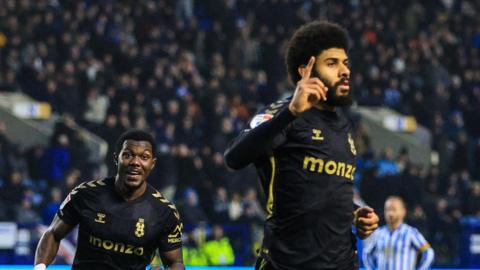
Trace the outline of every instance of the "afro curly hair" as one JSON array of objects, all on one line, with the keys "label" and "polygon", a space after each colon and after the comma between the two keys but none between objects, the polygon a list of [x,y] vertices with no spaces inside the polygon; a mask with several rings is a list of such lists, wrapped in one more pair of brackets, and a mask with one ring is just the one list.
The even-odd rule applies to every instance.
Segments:
[{"label": "afro curly hair", "polygon": [[294,84],[301,79],[301,77],[298,72],[298,67],[306,64],[311,56],[317,56],[324,50],[331,48],[342,48],[346,51],[348,51],[349,43],[348,32],[338,24],[326,21],[315,21],[304,25],[297,29],[289,42],[286,50],[285,59],[287,70],[290,80]]}]

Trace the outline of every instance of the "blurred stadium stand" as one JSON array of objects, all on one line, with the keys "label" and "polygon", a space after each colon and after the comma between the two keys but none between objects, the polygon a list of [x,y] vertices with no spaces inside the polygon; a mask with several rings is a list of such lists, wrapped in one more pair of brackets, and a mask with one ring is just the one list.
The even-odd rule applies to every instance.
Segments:
[{"label": "blurred stadium stand", "polygon": [[428,167],[431,163],[431,135],[429,130],[422,126],[416,123],[416,119],[410,116],[405,116],[395,111],[385,107],[363,107],[352,108],[352,110],[360,115],[363,122],[368,129],[372,144],[372,148],[377,150],[390,148],[397,153],[404,149],[408,151],[412,163]]},{"label": "blurred stadium stand", "polygon": [[[56,113],[52,114],[50,104],[45,102],[39,102],[20,92],[2,92],[0,88],[0,119],[9,127],[5,131],[5,135],[12,143],[17,145],[22,149],[27,149],[34,146],[39,145],[47,146],[49,143],[49,139],[52,135],[55,123],[60,120],[60,116]],[[104,140],[80,126],[71,127],[84,142],[90,154],[87,158],[90,162],[102,162],[105,158],[108,146]]]}]

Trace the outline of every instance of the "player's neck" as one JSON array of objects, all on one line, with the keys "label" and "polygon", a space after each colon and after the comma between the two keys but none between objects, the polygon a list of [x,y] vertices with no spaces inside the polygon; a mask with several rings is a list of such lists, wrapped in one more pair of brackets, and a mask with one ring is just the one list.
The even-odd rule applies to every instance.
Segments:
[{"label": "player's neck", "polygon": [[316,104],[315,107],[316,108],[320,110],[333,111],[335,110],[335,106],[329,105],[323,102],[320,102]]},{"label": "player's neck", "polygon": [[402,224],[404,222],[397,222],[399,223],[392,224],[388,224],[388,227],[390,231],[394,231],[399,228]]},{"label": "player's neck", "polygon": [[117,175],[115,179],[115,189],[118,194],[126,201],[132,201],[140,197],[145,193],[147,185],[144,183],[138,187],[136,187],[136,188],[125,185],[124,181],[121,180],[118,175]]}]

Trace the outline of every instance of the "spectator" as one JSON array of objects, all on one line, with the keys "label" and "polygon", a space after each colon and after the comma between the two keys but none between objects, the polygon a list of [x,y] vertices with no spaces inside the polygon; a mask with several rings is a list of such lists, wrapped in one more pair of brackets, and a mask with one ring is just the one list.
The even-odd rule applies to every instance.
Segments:
[{"label": "spectator", "polygon": [[23,177],[21,172],[17,171],[12,171],[8,178],[8,182],[4,186],[0,188],[0,192],[1,196],[0,196],[7,205],[17,205],[21,201],[23,196],[26,189]]},{"label": "spectator", "polygon": [[99,93],[99,89],[95,88],[91,88],[87,95],[86,106],[87,106],[83,117],[87,123],[87,128],[90,122],[92,130],[102,124],[105,120],[107,111],[109,104],[109,100],[107,96]]},{"label": "spectator", "polygon": [[229,206],[229,216],[231,221],[236,221],[242,216],[244,211],[241,199],[241,195],[237,192],[232,193],[232,197]]},{"label": "spectator", "polygon": [[476,216],[480,218],[480,182],[474,182],[466,200],[467,204],[466,208],[466,214]]},{"label": "spectator", "polygon": [[244,220],[249,223],[262,223],[266,216],[265,212],[264,212],[262,207],[260,206],[260,202],[258,201],[257,194],[256,190],[253,188],[249,188],[246,192],[242,202],[244,210],[243,217]]},{"label": "spectator", "polygon": [[396,175],[398,172],[397,166],[393,159],[393,150],[390,148],[385,148],[378,163],[378,176],[381,177],[389,175]]},{"label": "spectator", "polygon": [[81,172],[77,169],[73,168],[66,173],[65,179],[60,187],[60,188],[61,193],[63,198],[80,183],[79,179],[81,175]]},{"label": "spectator", "polygon": [[43,224],[47,225],[50,224],[54,217],[62,202],[63,194],[62,194],[60,189],[58,188],[52,188],[50,192],[50,198],[43,208],[42,213],[42,218]]},{"label": "spectator", "polygon": [[185,191],[185,202],[182,208],[182,219],[185,224],[192,225],[197,225],[206,222],[207,220],[206,214],[199,204],[199,200],[197,192],[193,189],[190,188]]},{"label": "spectator", "polygon": [[207,257],[208,261],[208,265],[221,266],[225,266],[234,264],[235,258],[233,249],[229,241],[228,237],[225,236],[223,228],[219,225],[214,225],[212,231],[212,239],[206,242],[203,248]]},{"label": "spectator", "polygon": [[196,230],[191,230],[193,231],[188,232],[187,237],[183,246],[182,245],[183,259],[185,265],[194,266],[207,266],[208,262],[207,255],[202,247],[201,239],[196,235]]},{"label": "spectator", "polygon": [[32,179],[37,180],[45,180],[44,176],[44,163],[42,159],[44,157],[45,153],[45,147],[40,145],[34,145],[36,146],[32,146],[26,153],[26,156],[29,174]]},{"label": "spectator", "polygon": [[25,199],[21,200],[20,205],[17,205],[14,210],[15,212],[15,221],[21,224],[35,224],[40,222],[41,220],[40,216],[37,213],[32,207],[31,203],[28,199]]},{"label": "spectator", "polygon": [[229,200],[227,190],[223,187],[218,187],[216,190],[215,196],[213,202],[213,217],[212,221],[216,222],[217,223],[224,224],[229,222]]},{"label": "spectator", "polygon": [[6,136],[5,132],[6,130],[6,123],[0,120],[0,181],[6,179],[8,176],[10,172],[12,166],[11,162],[11,158],[12,152],[14,148],[12,143],[10,141]]},{"label": "spectator", "polygon": [[9,214],[9,211],[7,211],[8,208],[5,202],[0,198],[0,221],[7,221],[11,220],[11,218]]},{"label": "spectator", "polygon": [[65,134],[59,134],[55,141],[53,141],[50,147],[47,149],[43,158],[45,163],[46,172],[45,178],[49,180],[52,184],[56,186],[60,184],[63,180],[65,176],[66,171],[70,168],[71,164],[71,150],[69,149],[70,143],[69,137]]}]

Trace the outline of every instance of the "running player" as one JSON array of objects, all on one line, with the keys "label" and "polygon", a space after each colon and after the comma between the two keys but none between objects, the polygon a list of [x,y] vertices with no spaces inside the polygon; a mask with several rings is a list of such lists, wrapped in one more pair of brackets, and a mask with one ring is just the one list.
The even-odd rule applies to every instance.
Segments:
[{"label": "running player", "polygon": [[45,269],[54,259],[58,250],[60,241],[78,224],[79,225],[77,249],[72,269],[140,269],[144,270],[151,260],[154,253],[158,247],[163,264],[170,269],[184,269],[181,247],[182,224],[178,212],[173,204],[168,201],[160,193],[147,183],[147,177],[155,165],[155,142],[152,136],[144,131],[132,130],[121,135],[117,142],[114,157],[117,168],[117,173],[115,177],[82,183],[70,192],[61,206],[48,229],[43,235],[38,244],[35,257],[35,270]]}]

